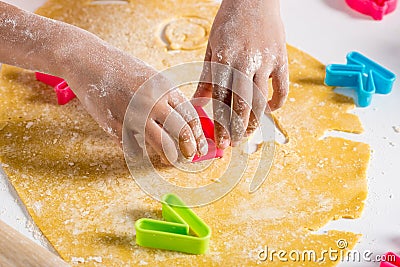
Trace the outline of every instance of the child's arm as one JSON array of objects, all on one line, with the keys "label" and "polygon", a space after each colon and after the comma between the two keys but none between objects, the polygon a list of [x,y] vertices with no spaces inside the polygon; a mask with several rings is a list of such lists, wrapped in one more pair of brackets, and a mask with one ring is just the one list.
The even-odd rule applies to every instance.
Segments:
[{"label": "child's arm", "polygon": [[[130,100],[140,86],[157,72],[145,63],[109,45],[91,33],[68,24],[46,18],[27,12],[0,1],[0,62],[50,74],[62,77],[66,80],[83,105],[102,128],[121,141],[122,131],[122,125],[125,113]],[[148,118],[140,114],[132,114],[129,126],[134,135],[139,138],[143,138],[164,160],[175,161],[179,155],[174,140],[178,141],[182,154],[189,159],[196,153],[204,155],[207,151],[207,143],[201,128],[200,121],[194,108],[189,103],[183,104],[184,109],[174,108],[188,100],[177,90],[173,90],[160,99],[153,94],[144,94],[140,92],[135,95],[139,101],[140,105],[153,108]],[[168,89],[168,81],[159,76],[153,83],[158,86],[154,90]],[[167,132],[165,123],[167,116],[173,114],[168,119],[171,131]],[[143,128],[137,126],[143,124]]]},{"label": "child's arm", "polygon": [[[257,128],[259,122],[258,118],[263,114],[267,106],[268,87],[268,79],[272,76],[273,92],[272,98],[268,103],[271,110],[276,110],[282,106],[288,93],[288,72],[287,57],[284,28],[280,17],[279,0],[223,0],[211,30],[202,76],[203,81],[213,81],[213,86],[209,83],[200,83],[194,97],[195,102],[203,104],[207,101],[199,101],[199,97],[213,98],[214,116],[216,123],[215,131],[217,144],[220,148],[226,148],[229,144],[236,145],[245,135],[249,134]],[[239,71],[243,74],[224,68],[219,67],[214,64],[210,66],[209,61],[227,65]],[[230,116],[231,108],[237,116]],[[223,87],[229,87],[233,92]]]}]

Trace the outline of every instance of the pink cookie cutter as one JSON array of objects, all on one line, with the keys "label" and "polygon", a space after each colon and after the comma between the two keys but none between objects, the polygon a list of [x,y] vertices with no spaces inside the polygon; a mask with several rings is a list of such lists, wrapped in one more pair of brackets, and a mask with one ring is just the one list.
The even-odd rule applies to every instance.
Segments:
[{"label": "pink cookie cutter", "polygon": [[198,157],[196,154],[194,158],[193,157],[193,162],[198,162],[211,159],[218,158],[222,158],[223,156],[223,150],[218,148],[217,147],[215,143],[214,130],[214,124],[207,114],[204,110],[204,109],[198,106],[194,106],[199,116],[203,131],[208,143],[208,153],[202,157]]},{"label": "pink cookie cutter", "polygon": [[363,14],[371,16],[373,19],[378,20],[382,20],[384,15],[386,15],[392,12],[396,9],[397,4],[397,0],[346,0],[346,3],[353,9]]},{"label": "pink cookie cutter", "polygon": [[400,256],[399,256],[392,252],[388,252],[387,254],[386,252],[384,259],[386,260],[380,263],[380,267],[399,267],[400,265]]},{"label": "pink cookie cutter", "polygon": [[76,96],[65,81],[61,78],[54,76],[38,72],[36,72],[35,75],[37,80],[42,82],[53,87],[55,92],[56,92],[58,104],[61,105],[67,104],[69,101],[76,97]]}]

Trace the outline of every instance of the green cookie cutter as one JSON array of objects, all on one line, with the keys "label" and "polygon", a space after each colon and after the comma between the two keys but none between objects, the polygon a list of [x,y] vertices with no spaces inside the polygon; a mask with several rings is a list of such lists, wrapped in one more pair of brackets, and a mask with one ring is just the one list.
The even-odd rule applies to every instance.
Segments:
[{"label": "green cookie cutter", "polygon": [[135,224],[136,234],[136,243],[141,246],[183,252],[193,254],[203,254],[208,250],[211,233],[211,228],[189,208],[184,203],[176,194],[167,194],[162,197],[162,215],[165,221],[161,221],[152,219],[144,218],[137,220]]}]

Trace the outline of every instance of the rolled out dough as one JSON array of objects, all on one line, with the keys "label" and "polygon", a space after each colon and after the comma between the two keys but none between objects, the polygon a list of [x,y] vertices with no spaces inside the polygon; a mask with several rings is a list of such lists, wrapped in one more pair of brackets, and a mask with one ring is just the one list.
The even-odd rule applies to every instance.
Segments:
[{"label": "rolled out dough", "polygon": [[[252,155],[244,177],[237,187],[221,200],[195,210],[213,230],[209,253],[205,255],[193,255],[143,248],[135,245],[134,221],[143,217],[161,218],[161,206],[139,189],[129,174],[121,151],[90,117],[76,100],[65,106],[58,106],[51,88],[36,81],[32,72],[3,65],[0,80],[0,152],[2,166],[35,222],[61,256],[70,263],[84,263],[89,266],[184,265],[200,265],[207,266],[268,264],[257,259],[262,249],[294,251],[315,250],[318,256],[323,250],[338,249],[337,240],[345,240],[350,250],[360,237],[355,233],[334,231],[318,234],[314,232],[333,219],[360,217],[367,193],[366,173],[370,152],[368,145],[340,138],[331,137],[323,138],[325,131],[332,130],[360,133],[362,129],[359,119],[348,111],[355,107],[351,99],[334,93],[332,88],[323,85],[324,66],[310,56],[289,46],[290,92],[286,105],[274,114],[277,123],[288,139],[287,144],[277,144],[272,168],[266,181],[256,193],[248,194],[249,178],[255,172],[257,155],[261,150]],[[213,1],[183,0],[133,0],[127,4],[94,5],[87,1],[71,1],[51,0],[36,12],[42,15],[65,21],[91,31],[107,41],[161,69],[180,63],[202,59],[210,25],[218,7]],[[216,161],[206,170],[191,177],[174,169],[160,169],[159,171],[181,183],[188,180],[196,180],[210,183],[220,176],[232,150],[228,149],[224,158]],[[323,262],[281,262],[276,257],[268,266],[333,266],[339,262],[327,259]]]}]

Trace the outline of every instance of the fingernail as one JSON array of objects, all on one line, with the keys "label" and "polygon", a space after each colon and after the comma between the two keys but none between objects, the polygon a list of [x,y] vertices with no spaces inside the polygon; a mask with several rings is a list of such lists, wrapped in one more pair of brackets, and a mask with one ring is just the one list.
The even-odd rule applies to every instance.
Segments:
[{"label": "fingernail", "polygon": [[206,155],[208,152],[208,143],[206,139],[204,138],[202,138],[199,142],[199,151],[201,154],[202,155]]},{"label": "fingernail", "polygon": [[227,148],[229,146],[230,142],[228,139],[221,139],[218,145],[218,148],[223,149]]}]

